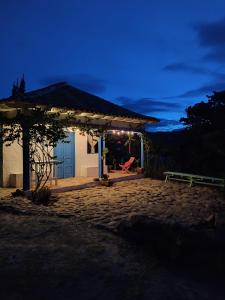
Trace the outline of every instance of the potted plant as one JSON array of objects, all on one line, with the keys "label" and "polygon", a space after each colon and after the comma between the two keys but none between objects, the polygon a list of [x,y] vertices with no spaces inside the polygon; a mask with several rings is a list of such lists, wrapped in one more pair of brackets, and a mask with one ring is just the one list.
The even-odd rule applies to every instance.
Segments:
[{"label": "potted plant", "polygon": [[104,175],[100,178],[98,179],[101,181],[99,181],[102,186],[107,186],[108,187],[112,185],[112,183],[109,178],[109,175],[105,174],[102,174]]}]

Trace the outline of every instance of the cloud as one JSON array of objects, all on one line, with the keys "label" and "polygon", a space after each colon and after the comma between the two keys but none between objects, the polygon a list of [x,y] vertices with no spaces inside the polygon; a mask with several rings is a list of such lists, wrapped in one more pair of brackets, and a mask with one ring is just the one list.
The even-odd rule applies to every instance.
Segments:
[{"label": "cloud", "polygon": [[225,18],[215,22],[210,22],[198,24],[194,26],[195,29],[198,35],[199,41],[202,46],[207,47],[215,47],[223,45],[225,46]]},{"label": "cloud", "polygon": [[179,72],[187,72],[197,74],[211,74],[211,71],[208,70],[204,68],[186,64],[181,62],[179,62],[175,63],[166,65],[163,69],[164,71]]},{"label": "cloud", "polygon": [[180,62],[175,63],[166,65],[163,69],[164,71],[177,72],[182,72],[196,74],[200,74],[210,76],[214,79],[218,81],[225,81],[225,73],[220,73],[216,71],[213,71],[207,68],[195,66],[196,65],[191,65]]},{"label": "cloud", "polygon": [[165,112],[169,111],[180,110],[181,108],[179,103],[167,102],[152,99],[148,98],[133,99],[121,96],[121,97],[116,98],[116,101],[122,106],[126,108],[130,109],[139,113],[149,114],[157,112]]},{"label": "cloud", "polygon": [[175,97],[169,97],[165,99],[180,98],[190,98],[202,96],[206,96],[207,94],[211,94],[215,91],[221,91],[225,90],[225,81],[221,82],[212,82],[202,86],[198,88],[187,91],[186,92]]},{"label": "cloud", "polygon": [[[196,33],[199,44],[205,51],[203,58],[204,62],[215,62],[220,64],[220,68],[224,66],[225,62],[225,17],[217,21],[211,22],[199,23],[194,25],[194,29]],[[209,68],[189,63],[183,62],[175,62],[164,66],[163,70],[170,72],[181,72],[200,75],[204,75],[212,78],[205,83],[205,84],[194,89],[189,90],[179,95],[174,96],[170,97],[164,97],[163,99],[192,98],[206,96],[207,94],[211,94],[215,91],[220,91],[225,90],[225,73],[220,73]]]},{"label": "cloud", "polygon": [[148,126],[147,130],[152,132],[163,131],[169,131],[178,130],[184,128],[183,124],[176,120],[161,119],[160,122],[156,123],[154,123]]},{"label": "cloud", "polygon": [[75,74],[71,75],[60,75],[50,76],[43,79],[39,82],[43,85],[49,85],[58,82],[65,81],[78,88],[91,93],[101,93],[105,91],[106,89],[106,83],[104,80],[98,79],[88,74]]},{"label": "cloud", "polygon": [[199,43],[202,47],[207,49],[207,53],[204,57],[204,59],[208,61],[210,60],[219,63],[224,63],[225,61],[225,16],[224,18],[214,22],[201,23],[197,24],[194,27],[195,32],[196,30],[198,41],[199,39]]},{"label": "cloud", "polygon": [[210,51],[204,56],[204,60],[208,61],[212,61],[220,63],[224,63],[225,61],[225,47],[219,47],[221,48],[217,48]]}]

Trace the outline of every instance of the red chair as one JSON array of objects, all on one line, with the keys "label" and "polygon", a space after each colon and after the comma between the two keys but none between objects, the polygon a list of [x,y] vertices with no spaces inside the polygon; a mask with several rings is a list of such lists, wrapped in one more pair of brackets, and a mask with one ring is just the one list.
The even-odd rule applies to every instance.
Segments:
[{"label": "red chair", "polygon": [[122,173],[130,173],[129,169],[135,160],[135,157],[130,157],[130,159],[126,162],[123,164],[119,164],[119,165],[122,169]]}]

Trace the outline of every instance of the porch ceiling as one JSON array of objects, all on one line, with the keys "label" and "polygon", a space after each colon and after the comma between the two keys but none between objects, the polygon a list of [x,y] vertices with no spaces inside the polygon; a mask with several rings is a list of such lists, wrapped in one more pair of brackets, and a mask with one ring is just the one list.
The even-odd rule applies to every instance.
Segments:
[{"label": "porch ceiling", "polygon": [[[151,120],[147,119],[143,119],[128,117],[111,115],[107,114],[103,114],[92,112],[86,112],[77,110],[57,108],[58,107],[54,107],[49,110],[49,113],[59,112],[62,117],[62,118],[68,115],[72,115],[81,121],[87,121],[88,118],[91,122],[93,124],[97,121],[104,121],[104,123],[110,122],[112,121],[130,123],[137,125],[149,124],[152,123],[157,122],[153,119]],[[37,105],[16,101],[10,101],[12,102],[8,102],[4,103],[4,102],[0,103],[0,112],[4,113],[4,117],[12,118],[16,116],[17,112],[18,111],[19,111],[23,108],[32,109],[34,106],[39,107],[47,107],[43,105]]]}]

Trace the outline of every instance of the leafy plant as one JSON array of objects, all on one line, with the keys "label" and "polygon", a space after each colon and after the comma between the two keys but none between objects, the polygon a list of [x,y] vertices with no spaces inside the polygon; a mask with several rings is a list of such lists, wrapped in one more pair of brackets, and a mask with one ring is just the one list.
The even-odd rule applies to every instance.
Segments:
[{"label": "leafy plant", "polygon": [[50,203],[51,199],[51,190],[47,187],[42,187],[42,188],[36,191],[33,191],[31,197],[32,202],[39,205],[48,205]]},{"label": "leafy plant", "polygon": [[124,145],[127,146],[128,144],[128,153],[131,154],[131,145],[132,141],[135,141],[134,137],[133,139],[133,134],[129,132],[128,134],[128,138]]},{"label": "leafy plant", "polygon": [[103,174],[103,175],[100,179],[100,184],[104,186],[109,186],[107,187],[112,186],[112,182],[109,178],[109,175],[107,174]]},{"label": "leafy plant", "polygon": [[100,180],[105,181],[109,180],[109,175],[107,174],[103,174],[103,175],[100,179]]},{"label": "leafy plant", "polygon": [[52,160],[54,160],[53,150],[59,140],[66,143],[66,135],[65,128],[70,123],[72,118],[70,116],[60,121],[60,112],[51,112],[51,108],[47,107],[30,106],[30,105],[19,103],[20,108],[13,119],[9,119],[3,115],[0,122],[5,126],[2,127],[1,136],[4,143],[9,147],[15,140],[23,149],[23,159],[27,164],[30,171],[35,173],[36,181],[36,185],[34,191],[37,191],[43,188],[48,180],[52,172]]}]

